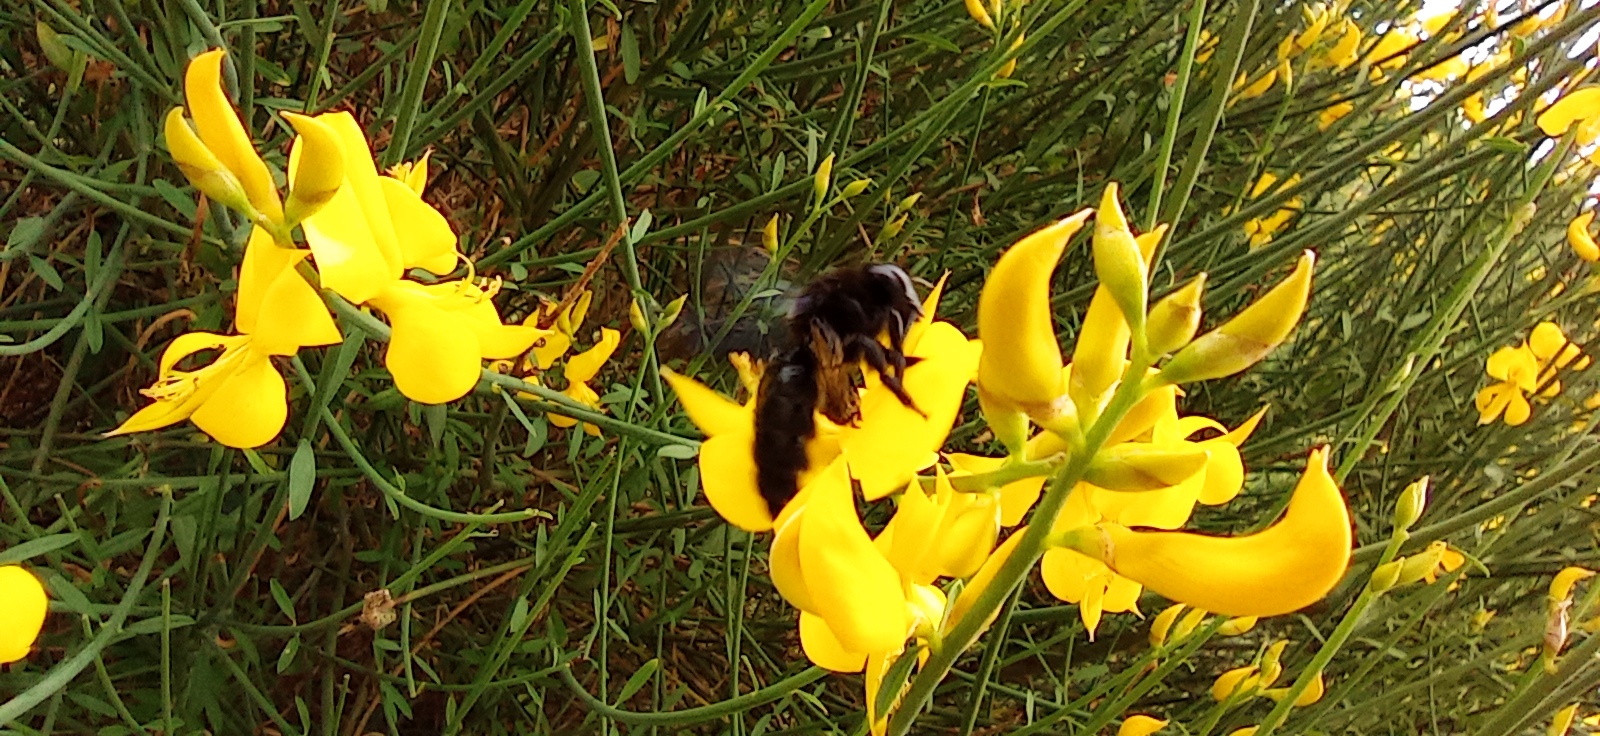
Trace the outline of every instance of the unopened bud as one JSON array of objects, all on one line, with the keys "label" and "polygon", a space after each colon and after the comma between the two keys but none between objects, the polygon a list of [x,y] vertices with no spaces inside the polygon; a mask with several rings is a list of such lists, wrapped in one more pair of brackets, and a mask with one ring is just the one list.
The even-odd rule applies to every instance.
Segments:
[{"label": "unopened bud", "polygon": [[674,299],[666,305],[661,316],[658,321],[656,326],[658,331],[665,330],[672,326],[680,316],[686,301],[688,295],[686,294]]},{"label": "unopened bud", "polygon": [[1548,599],[1553,603],[1559,603],[1567,600],[1572,597],[1572,591],[1577,582],[1596,574],[1585,568],[1574,566],[1568,566],[1557,573],[1553,578],[1548,591]]},{"label": "unopened bud", "polygon": [[1172,447],[1159,447],[1150,443],[1126,442],[1097,452],[1087,471],[1084,479],[1092,485],[1112,491],[1139,492],[1169,488],[1189,479],[1205,467],[1209,457],[1209,452],[1198,444],[1188,443]]},{"label": "unopened bud", "polygon": [[164,135],[168,148],[180,170],[191,183],[211,200],[254,218],[254,210],[239,180],[201,140],[184,118],[184,108],[176,107],[169,111],[164,123]]},{"label": "unopened bud", "polygon": [[779,234],[779,216],[774,213],[769,219],[763,229],[762,238],[763,247],[771,254],[777,254],[780,245]]},{"label": "unopened bud", "polygon": [[851,182],[844,187],[841,192],[841,197],[845,199],[850,199],[864,192],[872,183],[870,179],[859,179]]},{"label": "unopened bud", "polygon": [[1122,312],[1134,336],[1142,333],[1146,315],[1147,295],[1147,268],[1140,248],[1120,208],[1117,182],[1109,182],[1104,191],[1096,215],[1092,244],[1093,257],[1096,274]]},{"label": "unopened bud", "polygon": [[75,56],[77,52],[63,42],[60,35],[50,26],[42,20],[36,20],[36,34],[38,42],[48,61],[63,72],[71,72],[76,62]]},{"label": "unopened bud", "polygon": [[829,153],[818,166],[813,176],[814,207],[820,207],[825,200],[831,185],[832,171],[835,158],[835,154]]},{"label": "unopened bud", "polygon": [[901,232],[909,218],[909,213],[903,214],[886,224],[880,232],[880,239],[885,240],[893,238]]},{"label": "unopened bud", "polygon": [[311,216],[333,198],[344,180],[344,161],[338,135],[332,127],[314,118],[285,111],[282,115],[298,133],[291,150],[290,159],[293,174],[289,195],[285,203],[285,216],[290,226]]},{"label": "unopened bud", "polygon": [[962,506],[947,511],[936,535],[939,541],[934,550],[938,558],[941,575],[954,578],[966,578],[975,574],[990,555],[1001,527],[1000,508],[996,494],[958,494],[967,498],[957,498],[953,503]]},{"label": "unopened bud", "polygon": [[[1000,79],[1007,79],[1014,73],[1018,65],[1018,57],[1013,57],[1004,64],[996,73],[996,77]],[[1025,41],[1025,34],[1019,33],[1017,38],[1009,47],[1008,51],[1014,51],[1020,47]]]},{"label": "unopened bud", "polygon": [[1425,509],[1428,498],[1429,476],[1424,476],[1406,487],[1396,504],[1393,520],[1394,527],[1399,530],[1407,530],[1418,520]]},{"label": "unopened bud", "polygon": [[1373,571],[1368,584],[1368,590],[1375,593],[1382,593],[1394,587],[1398,581],[1405,558],[1400,558],[1379,566]]},{"label": "unopened bud", "polygon": [[1254,628],[1258,621],[1258,617],[1254,616],[1246,616],[1228,619],[1217,630],[1218,636],[1236,636],[1241,635],[1250,631]]},{"label": "unopened bud", "polygon": [[1161,646],[1165,644],[1179,616],[1185,608],[1184,604],[1178,603],[1170,606],[1157,615],[1152,621],[1149,636],[1151,646]]},{"label": "unopened bud", "polygon": [[1445,552],[1448,548],[1444,542],[1433,542],[1422,551],[1403,559],[1399,573],[1395,582],[1396,586],[1409,585],[1423,580],[1435,574],[1441,564]]},{"label": "unopened bud", "polygon": [[651,332],[649,323],[645,316],[637,296],[630,303],[628,309],[629,320],[631,325],[637,332],[648,334]]},{"label": "unopened bud", "polygon": [[965,7],[970,16],[978,23],[986,29],[994,30],[995,26],[993,18],[983,4],[983,0],[964,0]]},{"label": "unopened bud", "polygon": [[922,192],[911,194],[905,197],[895,206],[894,213],[899,214],[905,213],[911,210],[922,197]]},{"label": "unopened bud", "polygon": [[1185,286],[1161,299],[1151,309],[1147,330],[1148,346],[1153,355],[1162,355],[1177,351],[1192,341],[1198,329],[1202,313],[1201,300],[1207,275],[1202,273]]},{"label": "unopened bud", "polygon": [[1225,377],[1236,374],[1254,365],[1285,339],[1300,319],[1308,300],[1315,257],[1311,251],[1306,251],[1287,278],[1217,329],[1195,340],[1178,352],[1162,370],[1161,375],[1167,382],[1179,384]]}]

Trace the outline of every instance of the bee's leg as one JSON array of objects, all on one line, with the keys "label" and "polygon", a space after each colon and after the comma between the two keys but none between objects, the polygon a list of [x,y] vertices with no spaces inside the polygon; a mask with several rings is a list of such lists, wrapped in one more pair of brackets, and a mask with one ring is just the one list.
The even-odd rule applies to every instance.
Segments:
[{"label": "bee's leg", "polygon": [[883,384],[888,387],[901,403],[926,418],[927,414],[917,406],[914,400],[906,391],[901,381],[905,364],[905,357],[896,350],[894,354],[901,369],[900,375],[888,372],[891,362],[890,356],[883,346],[874,340],[860,339],[858,346],[862,352],[863,359],[878,373]]}]

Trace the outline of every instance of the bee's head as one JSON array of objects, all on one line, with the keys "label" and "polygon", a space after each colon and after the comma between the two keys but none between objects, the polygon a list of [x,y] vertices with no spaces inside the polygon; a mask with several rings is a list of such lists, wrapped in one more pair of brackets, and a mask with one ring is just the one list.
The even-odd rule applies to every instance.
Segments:
[{"label": "bee's head", "polygon": [[[868,272],[873,278],[881,280],[890,285],[890,293],[896,295],[894,307],[895,311],[903,313],[913,319],[919,318],[922,312],[920,300],[917,294],[912,280],[906,272],[895,264],[876,264],[869,267]],[[903,302],[899,299],[903,296]]]}]

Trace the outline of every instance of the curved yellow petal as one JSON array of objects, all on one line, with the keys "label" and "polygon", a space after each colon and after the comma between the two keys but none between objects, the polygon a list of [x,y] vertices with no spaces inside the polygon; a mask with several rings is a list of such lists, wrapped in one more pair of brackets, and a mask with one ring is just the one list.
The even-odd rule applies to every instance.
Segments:
[{"label": "curved yellow petal", "polygon": [[344,182],[344,160],[338,136],[328,125],[314,118],[285,111],[282,115],[298,133],[290,152],[292,174],[288,198],[285,204],[285,215],[290,223],[298,223],[325,205]]},{"label": "curved yellow petal", "polygon": [[746,531],[759,532],[773,529],[773,519],[764,500],[759,491],[753,453],[754,445],[753,429],[733,431],[712,436],[701,445],[699,456],[702,488],[709,503],[725,521]]},{"label": "curved yellow petal", "polygon": [[1524,396],[1519,392],[1513,390],[1507,392],[1504,420],[1508,426],[1519,426],[1527,422],[1531,417],[1531,406]]},{"label": "curved yellow petal", "polygon": [[171,109],[164,121],[164,138],[174,161],[185,176],[196,188],[212,200],[240,211],[252,207],[241,183],[232,171],[204,144],[185,119],[183,107]]},{"label": "curved yellow petal", "polygon": [[[923,491],[919,483],[913,479],[906,487],[899,500],[894,516],[874,541],[894,568],[904,577],[918,583],[928,583],[938,576],[935,566],[925,565],[925,558],[939,540],[937,533],[946,510]],[[948,481],[941,470],[937,475],[936,482],[948,486]]]},{"label": "curved yellow petal", "polygon": [[[1037,501],[1047,477],[1039,476],[1011,482],[1001,487],[999,500],[1002,526],[1009,527],[1018,525]],[[998,469],[1007,462],[1005,458],[991,458],[950,452],[946,457],[954,468],[959,471],[954,475],[986,473]],[[1030,452],[1030,458],[1036,456]]]},{"label": "curved yellow petal", "polygon": [[186,70],[185,95],[200,138],[217,159],[233,173],[240,183],[253,207],[270,220],[281,221],[284,215],[277,190],[268,167],[255,150],[253,143],[238,114],[222,88],[221,71],[225,50],[218,48],[203,53],[191,60]]},{"label": "curved yellow petal", "polygon": [[398,262],[391,264],[383,254],[368,224],[355,190],[349,187],[340,187],[322,208],[301,222],[306,241],[313,254],[323,286],[356,303],[366,303],[402,276]]},{"label": "curved yellow petal", "polygon": [[1567,339],[1559,326],[1552,322],[1544,321],[1536,325],[1532,331],[1528,340],[1528,345],[1534,356],[1542,361],[1548,361],[1556,356],[1567,346]]},{"label": "curved yellow petal", "polygon": [[1203,485],[1196,500],[1200,503],[1213,506],[1225,504],[1237,496],[1241,492],[1245,474],[1245,469],[1237,447],[1225,438],[1219,438],[1199,443],[1209,453],[1204,475]]},{"label": "curved yellow petal", "polygon": [[600,340],[590,349],[568,359],[565,368],[565,376],[570,381],[588,381],[593,379],[603,365],[612,355],[620,343],[620,332],[611,328],[602,328]]},{"label": "curved yellow petal", "polygon": [[[347,191],[354,196],[354,211],[359,213],[359,222],[364,222],[377,256],[382,259],[382,263],[373,262],[367,267],[398,275],[403,270],[404,260],[400,252],[395,227],[380,180],[365,133],[353,116],[346,111],[317,115],[317,120],[325,124],[337,134],[342,151],[345,168],[345,181],[336,200]],[[310,220],[320,220],[323,213],[319,213]]]},{"label": "curved yellow petal", "polygon": [[953,493],[951,501],[935,534],[938,544],[934,547],[940,575],[955,578],[966,578],[975,574],[992,551],[1001,528],[1000,506],[996,495],[985,493]]},{"label": "curved yellow petal", "polygon": [[293,355],[302,347],[321,346],[339,342],[342,338],[324,302],[312,286],[296,271],[295,266],[309,255],[309,251],[279,247],[264,229],[253,228],[241,266],[236,320],[239,332],[252,335],[257,349],[271,355]]},{"label": "curved yellow petal", "polygon": [[462,317],[478,336],[482,357],[486,359],[503,359],[515,357],[528,351],[533,344],[541,338],[553,334],[553,330],[543,330],[531,325],[505,325],[491,298],[482,295],[462,311]]},{"label": "curved yellow petal", "polygon": [[1348,566],[1352,536],[1348,509],[1343,495],[1326,469],[1326,449],[1315,450],[1281,520],[1259,533],[1236,537],[1218,537],[1182,532],[1136,531],[1111,523],[1098,524],[1098,533],[1085,534],[1074,547],[1107,563],[1114,570],[1175,601],[1229,616],[1270,616],[1293,612],[1321,598],[1337,583]]},{"label": "curved yellow petal", "polygon": [[801,611],[799,618],[799,631],[802,648],[808,659],[815,665],[835,672],[846,673],[862,672],[867,663],[867,654],[848,650],[842,645],[823,619],[817,615]]},{"label": "curved yellow petal", "polygon": [[[801,568],[800,545],[800,531],[805,515],[796,509],[791,513],[782,513],[776,523],[769,553],[769,577],[781,596],[801,612],[814,614],[818,610]],[[794,509],[796,504],[792,503],[785,510]]]},{"label": "curved yellow petal", "polygon": [[840,435],[840,447],[850,463],[850,473],[861,482],[863,495],[870,502],[900,490],[943,444],[957,417],[982,349],[949,323],[937,322],[929,327],[912,356],[922,359],[907,369],[902,383],[926,416],[904,405],[882,384],[864,392],[860,402],[861,419],[858,427],[844,430]]},{"label": "curved yellow petal", "polygon": [[1582,567],[1574,566],[1569,566],[1564,568],[1553,577],[1548,590],[1548,600],[1559,604],[1572,596],[1572,591],[1577,582],[1595,575],[1595,572]]},{"label": "curved yellow petal", "polygon": [[222,383],[211,397],[195,410],[190,419],[196,426],[221,444],[237,448],[255,448],[272,441],[281,431],[287,419],[287,385],[266,355],[246,356],[245,363]]},{"label": "curved yellow petal", "polygon": [[380,176],[378,180],[396,235],[403,266],[407,268],[420,268],[441,276],[453,272],[458,262],[457,237],[447,219],[437,210],[426,202],[406,183],[388,176]]},{"label": "curved yellow petal", "polygon": [[1162,369],[1162,376],[1172,383],[1185,383],[1224,377],[1238,373],[1257,363],[1282,342],[1299,322],[1309,297],[1315,257],[1310,250],[1304,252],[1289,276],[1215,330],[1198,338],[1179,351]]},{"label": "curved yellow petal", "polygon": [[801,566],[808,589],[829,591],[828,595],[812,597],[818,612],[846,650],[871,654],[901,648],[909,631],[901,580],[896,570],[873,545],[857,515],[850,482],[844,463],[835,461],[812,481],[809,501],[800,512],[806,516],[799,537]]},{"label": "curved yellow petal", "polygon": [[0,664],[8,664],[19,661],[27,657],[44,624],[48,609],[48,597],[39,578],[19,565],[0,566]]},{"label": "curved yellow petal", "polygon": [[978,383],[988,395],[1022,409],[1047,408],[1064,395],[1063,361],[1052,320],[1053,311],[1049,303],[1051,276],[1069,241],[1093,211],[1085,209],[1029,235],[1003,253],[983,285],[978,306],[978,333],[985,346],[978,368]]}]

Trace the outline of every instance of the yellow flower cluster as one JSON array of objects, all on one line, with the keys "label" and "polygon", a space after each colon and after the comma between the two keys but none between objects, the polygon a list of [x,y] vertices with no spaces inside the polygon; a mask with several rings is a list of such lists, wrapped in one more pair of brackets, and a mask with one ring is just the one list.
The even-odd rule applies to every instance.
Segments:
[{"label": "yellow flower cluster", "polygon": [[[1272,237],[1285,226],[1297,214],[1303,209],[1302,197],[1296,196],[1289,199],[1277,210],[1265,217],[1251,218],[1244,223],[1243,228],[1249,239],[1250,248],[1257,248],[1271,241]],[[1270,172],[1263,172],[1251,189],[1249,199],[1257,199],[1269,193],[1297,185],[1300,180],[1299,174],[1293,174],[1280,183],[1278,177]]]},{"label": "yellow flower cluster", "polygon": [[[1281,519],[1256,535],[1220,537],[1181,531],[1196,504],[1221,505],[1240,493],[1245,471],[1237,449],[1263,416],[1261,412],[1231,429],[1214,420],[1177,412],[1178,385],[1236,374],[1263,359],[1298,323],[1308,297],[1314,258],[1307,252],[1286,279],[1218,328],[1199,336],[1203,276],[1151,305],[1147,296],[1152,257],[1166,228],[1135,235],[1123,213],[1113,183],[1096,210],[1083,210],[1026,236],[1002,254],[979,294],[978,341],[934,317],[942,285],[936,286],[905,336],[904,388],[922,411],[907,407],[868,369],[858,424],[838,427],[816,414],[817,433],[806,439],[799,494],[775,511],[760,494],[753,414],[762,382],[747,361],[736,362],[750,399],[741,404],[682,374],[663,372],[691,419],[707,436],[698,460],[708,502],[729,522],[749,531],[772,531],[771,576],[776,589],[798,609],[802,646],[813,663],[842,672],[865,672],[871,731],[881,734],[887,723],[878,695],[891,664],[910,647],[923,659],[945,646],[967,647],[971,640],[950,641],[953,631],[975,638],[997,612],[999,585],[1016,586],[1010,560],[1038,561],[1048,589],[1075,604],[1091,632],[1104,612],[1134,610],[1143,587],[1206,611],[1241,617],[1282,615],[1320,599],[1344,575],[1352,542],[1348,508],[1327,470],[1325,449],[1314,451]],[[1050,304],[1050,277],[1073,237],[1093,217],[1092,256],[1101,283],[1093,297],[1069,365],[1057,341]],[[941,451],[973,382],[987,423],[1010,455],[991,458]],[[868,504],[896,497],[890,521],[874,533],[858,514],[855,487]]]},{"label": "yellow flower cluster", "polygon": [[1502,347],[1491,354],[1486,361],[1486,373],[1495,381],[1478,392],[1475,399],[1480,425],[1489,424],[1502,417],[1507,425],[1519,426],[1531,418],[1532,408],[1528,400],[1531,395],[1547,400],[1559,394],[1562,387],[1556,375],[1566,369],[1581,371],[1590,366],[1591,360],[1580,347],[1568,341],[1559,326],[1549,321],[1538,323],[1527,340],[1516,346]]},{"label": "yellow flower cluster", "polygon": [[[109,434],[116,435],[157,429],[187,419],[222,444],[243,448],[260,446],[278,436],[287,418],[287,386],[270,358],[341,341],[341,334],[311,279],[338,296],[381,312],[393,327],[384,360],[401,394],[430,405],[459,399],[476,386],[484,359],[517,356],[550,332],[533,326],[504,324],[492,301],[499,282],[463,279],[425,283],[406,277],[411,268],[448,276],[462,258],[449,221],[420,197],[428,175],[427,158],[380,175],[361,127],[348,111],[311,116],[281,113],[297,133],[288,158],[288,195],[282,199],[268,168],[221,86],[222,49],[198,55],[186,69],[186,107],[171,110],[165,120],[165,142],[183,173],[207,197],[243,214],[252,225],[240,272],[233,335],[194,331],[176,338],[162,354],[155,384],[141,393],[154,400]],[[179,366],[205,350],[221,351],[210,363],[194,369]],[[298,227],[304,247],[293,238]]]},{"label": "yellow flower cluster", "polygon": [[1302,70],[1311,71],[1326,69],[1342,71],[1360,61],[1361,29],[1354,21],[1340,15],[1339,9],[1321,1],[1301,6],[1303,27],[1282,40],[1277,48],[1275,64],[1255,73],[1241,72],[1233,87],[1235,103],[1262,96],[1280,82],[1287,87],[1292,83],[1296,59],[1302,59]]}]

